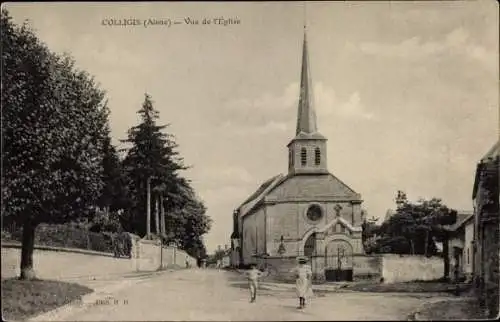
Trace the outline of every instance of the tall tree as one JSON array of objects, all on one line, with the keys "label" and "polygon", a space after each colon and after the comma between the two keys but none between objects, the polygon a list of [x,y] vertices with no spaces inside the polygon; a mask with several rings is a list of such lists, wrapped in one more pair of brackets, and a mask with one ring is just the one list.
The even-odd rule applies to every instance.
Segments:
[{"label": "tall tree", "polygon": [[[159,112],[154,109],[150,94],[145,94],[144,102],[138,113],[141,119],[141,123],[131,128],[128,132],[128,139],[121,141],[131,145],[123,162],[124,169],[128,178],[130,194],[132,203],[130,209],[130,215],[127,219],[128,223],[128,230],[143,236],[146,234],[146,191],[149,179],[152,187],[165,186],[162,190],[167,193],[174,190],[177,183],[178,171],[188,169],[184,165],[176,150],[178,146],[175,142],[173,135],[162,132],[169,125],[157,125],[156,122],[159,118]],[[151,202],[151,213],[153,213],[154,202]]]},{"label": "tall tree", "polygon": [[103,121],[102,119],[105,135],[102,146],[102,165],[103,169],[102,178],[104,185],[104,187],[98,200],[97,205],[108,212],[115,212],[127,208],[128,205],[127,192],[126,188],[127,184],[122,167],[121,161],[118,154],[118,151],[112,143],[111,137],[111,133],[108,122],[110,113],[108,108],[105,105],[102,115]]},{"label": "tall tree", "polygon": [[397,208],[396,213],[383,223],[378,231],[382,238],[379,240],[377,248],[380,249],[389,247],[388,251],[406,254],[435,255],[437,251],[435,241],[443,242],[444,276],[446,277],[449,270],[448,243],[448,231],[443,227],[456,223],[457,212],[443,204],[441,199],[437,198],[425,199],[420,199],[416,202],[409,202],[404,192],[398,191],[396,199]]},{"label": "tall tree", "polygon": [[2,121],[3,151],[2,200],[5,217],[22,225],[23,229],[21,261],[21,279],[34,279],[33,260],[34,236],[36,227],[41,223],[63,223],[89,214],[102,189],[102,146],[105,136],[105,93],[97,87],[92,78],[85,72],[76,70],[73,60],[68,56],[59,56],[53,53],[36,36],[27,24],[16,26],[6,10],[2,10],[1,16],[2,44]]}]

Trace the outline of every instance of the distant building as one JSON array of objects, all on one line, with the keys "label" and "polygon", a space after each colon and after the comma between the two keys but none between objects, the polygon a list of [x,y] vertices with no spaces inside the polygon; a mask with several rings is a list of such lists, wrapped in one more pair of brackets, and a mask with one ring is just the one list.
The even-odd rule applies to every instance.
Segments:
[{"label": "distant building", "polygon": [[500,218],[499,211],[499,167],[500,141],[498,141],[479,162],[477,166],[472,196],[475,214],[474,233],[475,256],[474,257],[474,276],[476,284],[476,294],[481,304],[487,311],[489,318],[494,318],[498,316],[499,312],[499,291],[500,287],[499,276],[499,256],[500,258],[499,235]]},{"label": "distant building", "polygon": [[239,258],[233,254],[233,261],[245,265],[264,260],[268,263],[272,262],[286,271],[285,266],[295,265],[296,256],[305,256],[310,258],[317,279],[338,278],[327,274],[341,264],[343,269],[353,271],[353,261],[356,255],[364,253],[361,239],[363,216],[361,196],[339,179],[327,170],[327,140],[317,129],[315,112],[312,104],[306,36],[304,32],[300,94],[298,110],[296,134],[288,145],[288,174],[275,176],[267,180],[245,201],[237,209],[234,216],[233,247],[238,249]]},{"label": "distant building", "polygon": [[461,277],[465,276],[469,281],[473,275],[473,250],[474,216],[473,211],[457,211],[457,219],[455,224],[443,227],[449,232],[448,247],[448,256],[451,264],[449,268],[448,276],[452,278],[458,274],[457,276]]}]

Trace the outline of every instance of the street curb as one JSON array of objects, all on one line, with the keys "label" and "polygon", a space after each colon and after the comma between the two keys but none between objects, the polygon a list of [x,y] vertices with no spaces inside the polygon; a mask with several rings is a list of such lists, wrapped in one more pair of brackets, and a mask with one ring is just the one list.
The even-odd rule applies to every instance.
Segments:
[{"label": "street curb", "polygon": [[[47,312],[42,313],[26,320],[30,322],[41,321],[59,321],[63,320],[67,317],[83,311],[95,305],[97,301],[109,296],[109,293],[113,293],[139,283],[144,282],[144,279],[133,279],[115,283],[96,289],[91,293],[84,295],[81,299],[81,301],[73,301],[73,302],[59,307]],[[164,273],[170,272],[172,271],[167,270],[162,271],[152,272],[149,277],[155,277]]]},{"label": "street curb", "polygon": [[[74,248],[67,248],[50,246],[40,245],[35,245],[34,248],[36,250],[54,251],[59,252],[64,252],[84,254],[91,255],[111,257],[115,256],[111,253],[94,251]],[[2,241],[1,244],[1,248],[13,248],[20,249],[22,245],[21,243],[12,242],[8,242]]]}]

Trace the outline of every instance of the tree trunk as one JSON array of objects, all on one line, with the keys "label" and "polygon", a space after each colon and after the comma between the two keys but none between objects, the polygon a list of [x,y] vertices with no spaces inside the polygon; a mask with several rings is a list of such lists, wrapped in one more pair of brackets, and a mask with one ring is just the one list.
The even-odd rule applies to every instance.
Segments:
[{"label": "tree trunk", "polygon": [[159,196],[157,195],[155,199],[156,199],[155,206],[155,223],[156,233],[159,237],[160,233],[160,229],[159,214]]},{"label": "tree trunk", "polygon": [[22,239],[21,262],[20,266],[21,268],[20,280],[32,280],[36,278],[35,273],[33,267],[33,257],[34,245],[35,231],[36,225],[28,222],[23,225]]},{"label": "tree trunk", "polygon": [[146,218],[147,222],[146,237],[146,239],[150,239],[151,229],[151,210],[150,199],[151,195],[150,190],[150,178],[148,178],[147,181],[147,205],[147,214]]},{"label": "tree trunk", "polygon": [[414,245],[413,238],[410,239],[411,255],[415,255]]},{"label": "tree trunk", "polygon": [[164,235],[166,234],[165,219],[165,210],[163,200],[163,196],[160,196],[160,197],[161,221],[160,220],[161,226],[161,234]]},{"label": "tree trunk", "polygon": [[425,242],[424,255],[427,256],[428,251],[428,247],[429,231],[427,230],[426,229]]}]

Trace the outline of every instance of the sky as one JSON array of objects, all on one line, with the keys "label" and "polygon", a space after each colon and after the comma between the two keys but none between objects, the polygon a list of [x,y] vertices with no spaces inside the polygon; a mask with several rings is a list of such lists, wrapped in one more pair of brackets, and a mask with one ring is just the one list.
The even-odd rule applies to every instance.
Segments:
[{"label": "sky", "polygon": [[[368,217],[384,217],[388,208],[393,208],[396,190],[404,190],[410,199],[440,197],[450,208],[472,210],[471,194],[476,163],[496,141],[499,133],[498,8],[496,1],[392,2],[326,2],[303,2],[115,3],[4,3],[17,24],[28,18],[38,36],[55,52],[72,54],[79,67],[93,75],[107,93],[114,143],[125,138],[127,129],[139,122],[137,113],[147,92],[152,96],[155,108],[160,112],[160,124],[170,124],[166,131],[174,134],[185,163],[193,167],[184,173],[208,208],[207,213],[214,221],[211,231],[204,237],[208,250],[213,251],[219,245],[228,244],[232,228],[232,212],[268,178],[287,171],[287,145],[295,133],[299,88],[303,25],[306,20],[314,99],[319,131],[328,138],[328,166],[330,171],[362,196]],[[109,26],[109,20],[135,19],[140,25]],[[170,21],[171,25],[143,24],[151,19]],[[238,24],[215,24],[217,18],[231,19]],[[184,23],[186,17],[198,21],[197,25]],[[202,23],[205,18],[211,21],[210,25]]]}]

